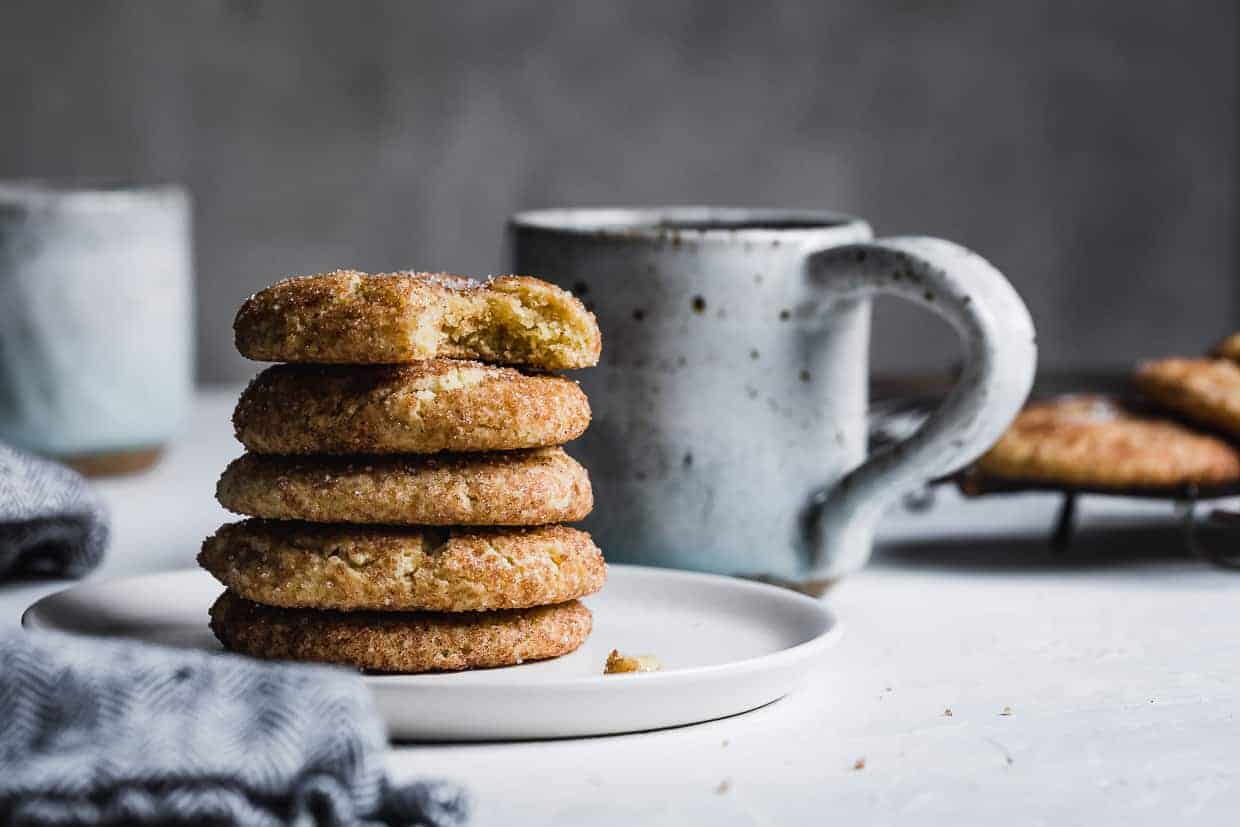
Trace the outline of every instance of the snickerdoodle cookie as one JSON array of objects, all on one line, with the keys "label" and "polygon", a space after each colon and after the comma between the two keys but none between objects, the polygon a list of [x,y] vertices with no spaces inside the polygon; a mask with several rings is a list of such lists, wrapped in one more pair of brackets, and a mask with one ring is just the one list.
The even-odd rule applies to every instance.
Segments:
[{"label": "snickerdoodle cookie", "polygon": [[271,606],[347,610],[426,610],[450,612],[521,608],[563,602],[588,595],[601,588],[607,575],[602,555],[587,533],[561,525],[509,529],[328,525],[291,521],[252,519],[225,525],[205,541],[197,562],[240,597]]},{"label": "snickerdoodle cookie", "polygon": [[244,599],[226,590],[210,609],[211,629],[227,649],[259,658],[327,662],[381,672],[429,672],[505,666],[564,655],[576,649],[588,636],[593,622],[588,608],[576,601],[527,609],[453,613],[409,612],[346,612],[268,607]]},{"label": "snickerdoodle cookie", "polygon": [[1240,452],[1223,440],[1196,432],[1176,423],[1138,416],[1104,396],[1072,396],[1026,406],[1000,440],[976,463],[973,470],[984,477],[1001,480],[1104,489],[1162,488],[1191,485],[1222,485],[1240,481]]},{"label": "snickerdoodle cookie", "polygon": [[1167,358],[1142,364],[1137,372],[1135,379],[1137,387],[1143,395],[1159,406],[1178,413],[1196,422],[1222,431],[1235,437],[1240,437],[1240,365],[1228,359],[1208,359]]},{"label": "snickerdoodle cookie", "polygon": [[261,373],[244,392],[232,417],[237,437],[251,452],[272,454],[351,453],[418,453],[501,451],[563,444],[583,434],[591,419],[588,399],[575,382],[556,376],[528,376],[514,369],[488,366],[476,362],[439,359],[402,366],[347,366],[277,365]]},{"label": "snickerdoodle cookie", "polygon": [[1213,353],[1218,356],[1240,363],[1240,332],[1236,332],[1226,338],[1216,346]]},{"label": "snickerdoodle cookie", "polygon": [[226,509],[249,516],[317,522],[370,523],[414,525],[540,525],[584,519],[594,504],[587,471],[560,448],[541,448],[518,452],[424,456],[304,457],[246,454],[230,463],[217,484],[217,499]]},{"label": "snickerdoodle cookie", "polygon": [[602,344],[595,316],[569,292],[539,279],[507,275],[480,282],[462,276],[406,272],[371,275],[345,269],[329,273],[286,279],[250,297],[240,309],[233,324],[237,348],[246,357],[263,361],[357,364],[405,363],[438,357],[459,358],[553,370],[589,367],[597,363]]}]

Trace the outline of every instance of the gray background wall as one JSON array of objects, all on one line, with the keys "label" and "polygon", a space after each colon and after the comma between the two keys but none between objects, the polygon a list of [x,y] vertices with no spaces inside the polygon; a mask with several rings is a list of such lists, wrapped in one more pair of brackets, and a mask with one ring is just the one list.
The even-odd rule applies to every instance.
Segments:
[{"label": "gray background wall", "polygon": [[[196,197],[200,376],[208,381],[246,377],[254,370],[231,351],[230,317],[243,296],[282,275],[350,265],[366,269],[409,267],[487,273],[502,268],[501,221],[515,209],[562,204],[694,202],[829,207],[864,214],[884,233],[926,232],[966,242],[1003,268],[1026,297],[1039,327],[1044,367],[1120,365],[1142,355],[1196,350],[1240,323],[1240,280],[1236,279],[1237,9],[1233,2],[959,0],[955,2],[758,2],[721,0],[442,3],[245,1],[152,2],[8,2],[0,10],[0,177],[94,175],[186,181]],[[876,359],[888,371],[940,366],[952,348],[942,328],[895,308],[881,308]]]}]

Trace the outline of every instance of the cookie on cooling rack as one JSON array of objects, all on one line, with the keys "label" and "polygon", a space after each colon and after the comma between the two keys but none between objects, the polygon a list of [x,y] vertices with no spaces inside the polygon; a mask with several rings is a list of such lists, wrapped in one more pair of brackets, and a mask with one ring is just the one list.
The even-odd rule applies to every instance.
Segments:
[{"label": "cookie on cooling rack", "polygon": [[1135,383],[1140,392],[1155,404],[1210,428],[1240,439],[1240,363],[1224,358],[1169,358],[1145,363],[1139,367],[1135,377]]},{"label": "cookie on cooling rack", "polygon": [[994,446],[975,463],[970,472],[986,480],[1054,486],[1123,490],[1175,488],[1189,486],[1217,486],[1240,483],[1240,452],[1223,439],[1196,431],[1177,423],[1136,414],[1111,398],[1095,395],[1063,397],[1028,405]]}]

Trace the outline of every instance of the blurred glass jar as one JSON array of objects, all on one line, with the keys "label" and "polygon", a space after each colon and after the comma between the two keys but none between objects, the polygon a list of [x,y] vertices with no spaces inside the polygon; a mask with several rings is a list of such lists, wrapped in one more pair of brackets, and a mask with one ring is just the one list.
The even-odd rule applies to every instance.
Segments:
[{"label": "blurred glass jar", "polygon": [[89,473],[122,472],[148,466],[173,434],[188,407],[192,386],[192,255],[190,199],[184,190],[175,186],[137,187],[85,182],[0,181],[0,441],[62,459]]}]

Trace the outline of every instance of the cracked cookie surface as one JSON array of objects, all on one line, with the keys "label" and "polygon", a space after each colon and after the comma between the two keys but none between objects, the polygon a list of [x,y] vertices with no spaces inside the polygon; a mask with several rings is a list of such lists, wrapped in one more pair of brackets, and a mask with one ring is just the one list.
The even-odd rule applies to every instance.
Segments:
[{"label": "cracked cookie surface", "polygon": [[316,522],[407,525],[526,526],[578,521],[586,516],[593,507],[593,496],[587,471],[559,447],[481,454],[410,455],[316,456],[302,457],[246,454],[230,463],[217,484],[217,499],[226,509],[248,516]]},{"label": "cracked cookie surface", "polygon": [[1125,489],[1228,484],[1240,481],[1240,453],[1226,441],[1173,422],[1137,415],[1108,397],[1087,395],[1067,397],[1031,404],[1022,411],[999,441],[973,465],[976,473],[996,480],[1045,483],[1054,485]]},{"label": "cracked cookie surface", "polygon": [[237,595],[253,602],[288,608],[401,611],[416,610],[451,612],[522,608],[569,601],[598,591],[607,574],[601,553],[586,532],[564,526],[504,529],[361,526],[252,519],[224,525],[204,543],[197,562]]},{"label": "cracked cookie surface", "polygon": [[576,383],[563,377],[524,374],[514,369],[484,365],[476,362],[438,359],[407,366],[352,366],[276,365],[260,373],[243,393],[232,417],[237,438],[250,451],[269,454],[429,453],[501,451],[559,445],[580,436],[591,422],[588,398]]},{"label": "cracked cookie surface", "polygon": [[1234,438],[1240,438],[1240,365],[1229,359],[1187,358],[1168,358],[1145,363],[1136,372],[1135,383],[1141,393],[1159,406],[1182,415],[1194,421],[1226,433]]},{"label": "cracked cookie surface", "polygon": [[591,632],[592,620],[589,610],[578,601],[527,609],[459,613],[336,611],[268,607],[244,599],[226,590],[210,609],[210,625],[217,638],[229,650],[260,658],[334,663],[377,672],[412,673],[507,666],[564,655],[578,648]]},{"label": "cracked cookie surface", "polygon": [[289,278],[253,295],[242,305],[234,321],[235,344],[243,356],[260,361],[347,364],[407,363],[440,357],[466,359],[551,370],[582,368],[597,365],[602,340],[595,316],[571,293],[547,282],[526,276],[500,276],[484,282],[449,274],[404,272],[372,275],[348,269],[329,273]]}]

